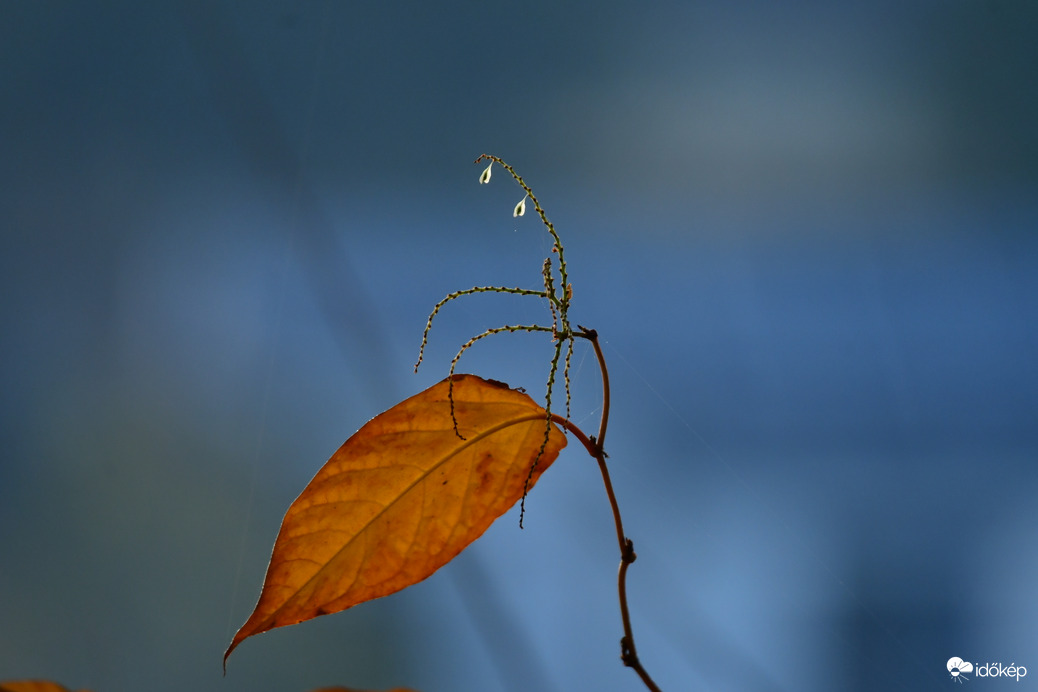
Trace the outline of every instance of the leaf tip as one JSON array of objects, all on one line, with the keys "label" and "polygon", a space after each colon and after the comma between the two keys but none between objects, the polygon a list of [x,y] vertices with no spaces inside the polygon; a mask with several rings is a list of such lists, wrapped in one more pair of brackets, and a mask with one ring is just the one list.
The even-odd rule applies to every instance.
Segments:
[{"label": "leaf tip", "polygon": [[239,632],[235,635],[223,656],[222,661],[222,668],[223,676],[226,677],[227,671],[227,662],[230,655],[237,647],[248,635],[242,637],[240,629]]}]

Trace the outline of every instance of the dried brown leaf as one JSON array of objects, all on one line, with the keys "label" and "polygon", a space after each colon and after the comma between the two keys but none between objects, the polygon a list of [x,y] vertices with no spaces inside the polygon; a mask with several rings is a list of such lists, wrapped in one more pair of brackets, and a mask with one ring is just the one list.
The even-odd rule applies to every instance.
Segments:
[{"label": "dried brown leaf", "polygon": [[545,435],[546,412],[527,395],[498,383],[467,374],[453,377],[454,409],[462,439],[455,433],[446,379],[370,420],[341,446],[288,509],[276,540],[259,601],[250,618],[235,635],[223,660],[248,636],[346,609],[368,600],[393,593],[426,578],[457,555],[521,498],[531,466],[537,461],[530,488],[566,445],[566,438],[554,424],[538,461]]}]

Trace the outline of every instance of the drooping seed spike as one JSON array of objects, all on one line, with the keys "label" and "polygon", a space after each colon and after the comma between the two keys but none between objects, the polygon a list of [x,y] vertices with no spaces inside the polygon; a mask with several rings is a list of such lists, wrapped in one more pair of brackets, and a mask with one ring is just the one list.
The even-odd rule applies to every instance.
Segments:
[{"label": "drooping seed spike", "polygon": [[525,511],[525,500],[528,493],[530,482],[550,438],[551,426],[551,397],[561,351],[562,340],[556,339],[555,344],[555,351],[551,363],[546,391],[545,408],[546,413],[544,438],[524,483],[524,487],[520,507],[520,528],[522,528]]},{"label": "drooping seed spike", "polygon": [[488,329],[465,342],[451,361],[448,377],[449,382],[448,389],[448,395],[450,406],[450,411],[455,434],[461,439],[465,439],[460,433],[456,416],[453,395],[453,378],[458,363],[463,353],[480,340],[489,336],[505,332],[550,332],[549,328],[538,325],[504,325],[504,326]]},{"label": "drooping seed spike", "polygon": [[570,368],[574,347],[574,336],[571,334],[567,337],[568,343],[564,366],[564,377],[566,401],[566,418],[571,419],[571,391]]},{"label": "drooping seed spike", "polygon": [[449,294],[435,305],[427,320],[422,337],[418,359],[413,370],[417,372],[424,357],[424,350],[427,344],[428,336],[434,318],[442,307],[451,301],[462,296],[480,293],[487,293],[491,292],[540,297],[547,297],[544,291],[494,286],[477,286],[472,288],[456,291]]},{"label": "drooping seed spike", "polygon": [[553,239],[554,252],[558,253],[560,260],[559,268],[563,286],[568,285],[567,270],[561,240],[553,225],[548,219],[544,210],[539,203],[531,188],[515,170],[501,158],[490,154],[482,154],[476,159],[476,163],[486,160],[497,163],[510,173],[517,183],[522,187],[533,204],[536,211]]}]

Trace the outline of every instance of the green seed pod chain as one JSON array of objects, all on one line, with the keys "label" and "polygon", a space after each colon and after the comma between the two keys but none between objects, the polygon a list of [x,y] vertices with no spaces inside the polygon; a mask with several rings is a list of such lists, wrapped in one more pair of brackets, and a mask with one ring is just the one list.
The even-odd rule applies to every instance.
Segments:
[{"label": "green seed pod chain", "polygon": [[[452,376],[461,357],[466,350],[482,339],[495,334],[521,332],[549,332],[554,343],[554,352],[550,364],[545,397],[545,432],[540,449],[527,477],[520,509],[520,528],[525,514],[525,499],[533,473],[549,439],[551,424],[553,392],[561,359],[566,401],[566,419],[570,417],[570,369],[575,337],[583,335],[583,331],[573,332],[567,312],[574,292],[568,278],[563,246],[559,236],[530,187],[512,167],[496,155],[482,154],[474,163],[489,162],[479,178],[480,184],[489,183],[495,163],[507,171],[526,193],[513,210],[513,217],[525,215],[526,203],[528,199],[552,238],[552,253],[557,256],[558,284],[551,257],[545,258],[542,269],[543,290],[490,286],[479,286],[450,293],[436,304],[429,316],[422,337],[418,360],[415,365],[415,373],[422,362],[434,318],[446,304],[460,297],[480,293],[505,293],[546,299],[552,318],[551,326],[533,325],[505,325],[489,329],[472,337],[462,345],[450,364],[448,393],[451,415],[455,433],[463,440],[455,414]],[[563,344],[567,344],[563,358]]]}]

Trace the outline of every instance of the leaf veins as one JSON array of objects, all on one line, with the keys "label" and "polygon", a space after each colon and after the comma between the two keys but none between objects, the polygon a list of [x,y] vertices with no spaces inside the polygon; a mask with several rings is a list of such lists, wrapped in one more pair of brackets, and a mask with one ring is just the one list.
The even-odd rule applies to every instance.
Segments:
[{"label": "leaf veins", "polygon": [[455,432],[448,392],[451,383],[446,379],[370,420],[341,446],[288,509],[277,537],[259,601],[252,615],[235,635],[223,660],[248,636],[345,609],[397,591],[424,579],[455,557],[522,497],[531,466],[536,462],[529,488],[565,447],[567,438],[553,425],[542,453],[547,413],[527,395],[496,382],[469,375],[453,376],[454,413],[462,439]]}]

